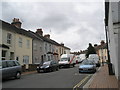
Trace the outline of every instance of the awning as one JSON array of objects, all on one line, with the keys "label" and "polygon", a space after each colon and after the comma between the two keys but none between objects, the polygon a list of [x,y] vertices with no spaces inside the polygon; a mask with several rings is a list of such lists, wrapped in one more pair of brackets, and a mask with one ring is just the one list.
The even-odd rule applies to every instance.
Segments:
[{"label": "awning", "polygon": [[53,53],[53,55],[58,55],[58,53]]},{"label": "awning", "polygon": [[47,52],[47,54],[54,54],[51,52]]},{"label": "awning", "polygon": [[9,49],[9,46],[8,46],[4,44],[1,45],[0,43],[0,47]]}]

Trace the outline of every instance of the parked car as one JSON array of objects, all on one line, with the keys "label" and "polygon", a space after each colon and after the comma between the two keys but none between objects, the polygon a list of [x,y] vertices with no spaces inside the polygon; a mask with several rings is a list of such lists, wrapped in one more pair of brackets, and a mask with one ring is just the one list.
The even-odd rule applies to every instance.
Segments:
[{"label": "parked car", "polygon": [[44,61],[43,65],[39,65],[37,68],[37,72],[40,73],[41,72],[54,71],[59,69],[59,66],[57,61],[53,60],[45,62]]},{"label": "parked car", "polygon": [[22,68],[18,61],[16,60],[1,60],[0,63],[2,63],[2,67],[0,68],[0,72],[2,72],[2,79],[6,79],[12,77],[16,77],[14,78],[20,79],[21,77]]},{"label": "parked car", "polygon": [[79,69],[79,73],[84,72],[96,72],[96,63],[93,61],[85,60],[80,64]]}]

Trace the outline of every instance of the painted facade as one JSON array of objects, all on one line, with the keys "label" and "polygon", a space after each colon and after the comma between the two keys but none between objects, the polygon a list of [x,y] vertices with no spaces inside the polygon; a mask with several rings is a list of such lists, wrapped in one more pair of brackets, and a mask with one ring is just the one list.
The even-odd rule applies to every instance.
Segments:
[{"label": "painted facade", "polygon": [[35,32],[25,30],[21,28],[21,24],[22,24],[19,20],[19,19],[14,18],[12,23],[11,24],[3,21],[1,19],[0,22],[2,23],[2,27],[0,28],[0,32],[2,32],[2,36],[0,44],[0,48],[2,53],[2,55],[1,59],[4,60],[18,60],[23,67],[23,68],[28,69],[32,67],[33,65],[35,69],[35,65],[42,63],[46,61],[53,60],[60,60],[60,56],[63,54],[70,53],[70,49],[66,47],[62,44],[60,44],[55,41],[51,39],[49,34],[43,36],[43,34],[42,29],[37,29],[37,31]]},{"label": "painted facade", "polygon": [[120,65],[119,66],[120,62],[120,54],[119,56],[120,50],[120,42],[119,44],[120,40],[120,10],[119,12],[120,6],[120,2],[106,2],[105,5],[105,26],[107,33],[108,42],[109,50],[110,58],[110,62],[111,62],[113,67],[112,68],[112,69],[115,74],[116,77],[118,77],[116,78],[120,80],[120,69],[119,71]]},{"label": "painted facade", "polygon": [[15,58],[15,43],[14,45],[15,37],[15,32],[12,32],[6,29],[8,28],[4,28],[4,25],[3,24],[2,31],[2,46],[1,44],[2,48],[1,46],[2,50],[2,58],[0,59],[5,60],[14,60]]},{"label": "painted facade", "polygon": [[30,36],[27,32],[26,30],[19,28],[12,24],[6,23],[8,22],[1,21],[2,23],[2,46],[1,44],[2,50],[2,60],[18,60],[22,66],[23,65],[25,64],[27,67],[28,69],[28,65],[31,64],[32,64],[32,37],[30,37]]}]

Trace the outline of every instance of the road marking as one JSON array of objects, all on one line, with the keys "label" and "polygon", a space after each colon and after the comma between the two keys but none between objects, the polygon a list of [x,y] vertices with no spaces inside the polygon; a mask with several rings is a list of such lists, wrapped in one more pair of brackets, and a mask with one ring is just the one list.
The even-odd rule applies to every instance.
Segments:
[{"label": "road marking", "polygon": [[87,75],[84,79],[81,80],[83,81],[81,81],[76,85],[73,87],[73,90],[77,90],[77,88],[81,86],[91,75]]}]

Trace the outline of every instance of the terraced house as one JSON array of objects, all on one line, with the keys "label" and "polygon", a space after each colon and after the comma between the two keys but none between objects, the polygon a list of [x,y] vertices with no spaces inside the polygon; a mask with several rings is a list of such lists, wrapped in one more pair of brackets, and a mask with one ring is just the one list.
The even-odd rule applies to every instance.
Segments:
[{"label": "terraced house", "polygon": [[41,34],[42,30],[42,28],[39,32],[37,29],[36,34],[36,35],[44,41],[43,46],[43,54],[44,52],[43,59],[45,61],[54,60],[58,60],[58,52],[57,54],[58,48],[56,47],[60,44],[55,41],[51,39],[50,40],[50,35],[48,34],[44,35],[44,36]]},{"label": "terraced house", "polygon": [[22,23],[19,20],[19,19],[14,18],[12,23],[11,24],[3,21],[1,19],[0,21],[2,24],[2,42],[1,46],[2,50],[2,60],[15,60],[15,59],[19,61],[21,65],[25,66],[26,70],[27,69],[29,68],[29,64],[32,64],[32,39],[33,39],[29,33],[25,30],[21,28]]},{"label": "terraced house", "polygon": [[51,39],[49,34],[43,35],[43,33],[42,29],[37,29],[36,32],[30,31],[30,30],[28,31],[24,29],[21,28],[22,23],[19,20],[19,19],[14,18],[12,23],[11,24],[3,21],[1,19],[0,21],[2,24],[1,28],[0,29],[2,33],[1,43],[0,44],[0,48],[2,52],[2,56],[1,60],[18,60],[23,67],[23,71],[27,69],[31,70],[35,70],[37,65],[41,64],[46,61],[53,60],[60,60],[60,56],[63,54],[69,54],[71,49],[63,45],[65,44],[60,44],[55,41]]}]

